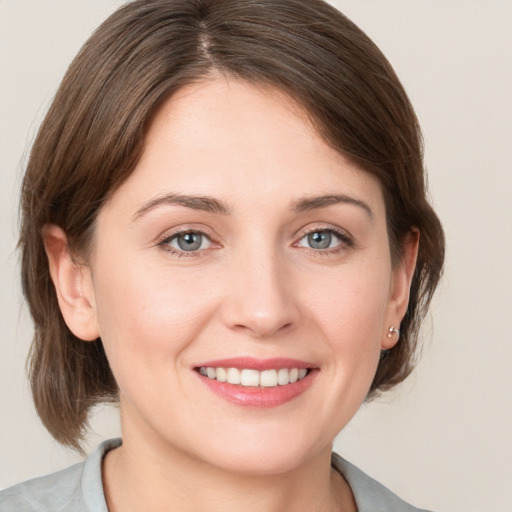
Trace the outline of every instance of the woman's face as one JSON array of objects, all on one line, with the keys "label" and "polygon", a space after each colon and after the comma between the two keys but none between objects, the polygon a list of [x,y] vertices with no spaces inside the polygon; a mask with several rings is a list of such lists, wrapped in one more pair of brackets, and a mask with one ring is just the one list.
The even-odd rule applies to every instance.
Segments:
[{"label": "woman's face", "polygon": [[148,132],[145,149],[135,171],[100,211],[96,227],[86,292],[97,329],[120,389],[124,442],[148,442],[161,453],[180,453],[219,467],[240,471],[269,473],[285,471],[329,450],[336,433],[346,425],[366,396],[378,363],[381,348],[389,348],[396,340],[385,336],[391,324],[399,325],[406,279],[403,267],[392,268],[386,228],[385,208],[379,183],[328,146],[311,127],[297,105],[276,90],[256,88],[234,79],[217,78],[184,88],[162,106]]}]

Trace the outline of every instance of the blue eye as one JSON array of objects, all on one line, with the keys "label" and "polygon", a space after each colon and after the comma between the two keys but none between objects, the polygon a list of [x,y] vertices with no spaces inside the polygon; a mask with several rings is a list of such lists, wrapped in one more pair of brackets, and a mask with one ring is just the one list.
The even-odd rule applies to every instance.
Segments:
[{"label": "blue eye", "polygon": [[162,242],[171,248],[179,251],[190,252],[206,249],[211,246],[211,242],[207,236],[202,233],[190,231],[176,234]]},{"label": "blue eye", "polygon": [[319,230],[311,232],[306,235],[299,240],[298,245],[302,247],[307,247],[312,249],[321,250],[331,249],[339,246],[345,241],[343,236],[338,234],[331,230]]}]

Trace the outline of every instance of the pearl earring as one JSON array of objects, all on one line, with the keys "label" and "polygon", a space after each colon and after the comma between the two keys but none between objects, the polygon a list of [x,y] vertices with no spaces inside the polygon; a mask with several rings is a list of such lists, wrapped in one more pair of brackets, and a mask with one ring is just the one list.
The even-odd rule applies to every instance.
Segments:
[{"label": "pearl earring", "polygon": [[392,338],[396,333],[398,340],[400,336],[400,332],[399,329],[395,328],[394,326],[390,326],[387,333],[387,337],[390,338]]}]

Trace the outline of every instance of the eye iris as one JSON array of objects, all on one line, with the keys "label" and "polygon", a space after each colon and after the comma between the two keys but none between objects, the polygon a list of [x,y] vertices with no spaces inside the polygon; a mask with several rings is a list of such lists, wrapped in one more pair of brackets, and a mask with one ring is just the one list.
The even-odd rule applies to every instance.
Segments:
[{"label": "eye iris", "polygon": [[311,247],[317,249],[325,249],[330,247],[332,237],[330,233],[325,231],[320,231],[312,233],[308,236],[308,242]]},{"label": "eye iris", "polygon": [[177,239],[177,243],[180,249],[186,251],[191,251],[196,250],[200,248],[202,243],[202,235],[198,233],[186,233],[178,236]]}]

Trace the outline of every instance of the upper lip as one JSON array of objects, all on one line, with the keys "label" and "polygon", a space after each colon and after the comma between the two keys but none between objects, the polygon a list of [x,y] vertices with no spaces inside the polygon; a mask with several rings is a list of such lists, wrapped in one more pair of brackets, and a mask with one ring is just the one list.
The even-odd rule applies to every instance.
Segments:
[{"label": "upper lip", "polygon": [[305,368],[310,369],[316,366],[305,361],[289,358],[280,357],[276,358],[261,359],[252,357],[237,357],[235,358],[231,358],[206,361],[196,366],[196,368],[204,367],[225,368],[251,369],[260,371],[273,369],[292,368]]}]

